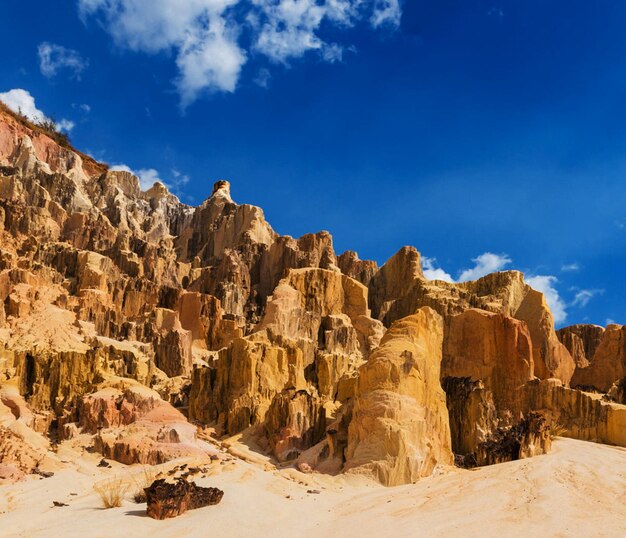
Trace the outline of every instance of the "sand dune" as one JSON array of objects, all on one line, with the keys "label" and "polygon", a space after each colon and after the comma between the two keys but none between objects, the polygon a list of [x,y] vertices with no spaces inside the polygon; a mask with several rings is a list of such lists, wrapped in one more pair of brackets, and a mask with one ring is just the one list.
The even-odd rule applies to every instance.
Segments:
[{"label": "sand dune", "polygon": [[[101,537],[124,536],[185,537],[214,535],[223,536],[479,536],[602,536],[613,537],[626,535],[626,449],[567,439],[558,439],[549,455],[469,471],[450,469],[412,485],[388,488],[358,478],[332,477],[316,474],[306,475],[293,470],[267,471],[262,466],[237,459],[212,465],[210,475],[196,481],[200,484],[220,487],[226,492],[222,504],[189,512],[174,520],[156,521],[145,516],[145,504],[136,504],[128,498],[120,508],[102,509],[92,484],[108,477],[119,476],[131,483],[144,472],[140,466],[126,467],[115,463],[111,469],[98,469],[96,456],[81,459],[74,469],[60,471],[48,479],[34,479],[0,488],[0,535],[7,537]],[[67,503],[68,507],[53,507],[53,501]],[[180,460],[161,466],[167,468],[180,464]]]}]

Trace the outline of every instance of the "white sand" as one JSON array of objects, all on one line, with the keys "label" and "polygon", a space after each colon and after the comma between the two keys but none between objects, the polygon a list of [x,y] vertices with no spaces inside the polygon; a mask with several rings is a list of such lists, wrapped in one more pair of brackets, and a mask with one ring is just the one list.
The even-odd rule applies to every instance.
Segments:
[{"label": "white sand", "polygon": [[[0,488],[0,537],[113,537],[264,536],[378,537],[395,536],[507,536],[602,536],[613,537],[626,536],[626,449],[560,438],[549,455],[470,471],[456,470],[423,480],[414,485],[390,488],[343,477],[334,478],[315,474],[305,475],[295,471],[264,471],[262,465],[236,460],[224,464],[213,464],[215,475],[197,480],[198,484],[217,486],[225,491],[224,499],[219,505],[191,511],[173,520],[155,521],[145,516],[145,505],[126,500],[121,508],[100,509],[100,501],[93,489],[93,483],[108,476],[141,476],[141,468],[116,465],[111,469],[97,469],[95,455],[80,459],[77,469],[58,471],[53,478],[30,480]],[[52,508],[53,500],[69,503],[68,507]],[[313,489],[321,490],[319,494],[306,492]]]}]

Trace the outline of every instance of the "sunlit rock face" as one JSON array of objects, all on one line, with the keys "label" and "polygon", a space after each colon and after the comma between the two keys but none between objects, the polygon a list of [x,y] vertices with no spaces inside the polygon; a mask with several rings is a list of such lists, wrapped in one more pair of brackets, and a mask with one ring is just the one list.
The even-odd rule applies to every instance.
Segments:
[{"label": "sunlit rock face", "polygon": [[[624,327],[574,326],[557,332],[544,296],[527,285],[521,272],[493,273],[473,282],[451,283],[424,279],[419,251],[404,246],[381,267],[349,250],[337,256],[330,233],[322,231],[297,238],[276,234],[258,207],[237,203],[236,187],[222,179],[206,190],[212,194],[196,208],[184,204],[160,182],[143,191],[133,173],[112,170],[70,147],[61,147],[49,135],[0,107],[0,429],[0,471],[15,478],[33,471],[46,456],[50,439],[87,440],[90,448],[124,463],[154,463],[185,455],[209,454],[211,449],[197,436],[196,425],[209,426],[219,435],[244,434],[254,439],[255,446],[283,464],[296,463],[311,471],[362,474],[389,486],[413,481],[453,462],[453,455],[472,455],[484,462],[503,461],[502,442],[529,440],[519,458],[546,450],[544,423],[532,414],[536,409],[565,426],[567,435],[623,445]],[[608,394],[590,395],[574,387]]]},{"label": "sunlit rock face", "polygon": [[439,384],[443,335],[443,319],[431,309],[426,307],[392,325],[366,363],[360,368],[352,419],[349,426],[345,469],[350,472],[371,474],[382,483],[389,486],[413,482],[420,477],[430,475],[437,464],[452,464],[452,456],[448,415],[444,391]]}]

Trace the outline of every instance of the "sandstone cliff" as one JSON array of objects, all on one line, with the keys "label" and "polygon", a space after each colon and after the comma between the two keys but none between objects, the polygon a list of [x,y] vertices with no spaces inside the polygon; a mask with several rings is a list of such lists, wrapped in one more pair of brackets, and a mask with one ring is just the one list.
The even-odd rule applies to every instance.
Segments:
[{"label": "sandstone cliff", "polygon": [[[234,202],[228,181],[218,181],[207,199],[196,208],[183,204],[160,182],[142,192],[137,178],[128,172],[112,171],[0,108],[0,386],[2,426],[7,432],[0,447],[0,462],[13,474],[32,472],[48,456],[48,439],[83,440],[93,449],[124,463],[155,463],[184,454],[207,455],[212,449],[197,437],[196,425],[211,427],[217,437],[245,433],[278,462],[297,463],[310,471],[364,473],[388,485],[410,482],[454,461],[452,456],[473,454],[486,463],[531,455],[546,448],[544,423],[533,414],[538,409],[553,421],[567,422],[567,435],[626,445],[620,431],[623,411],[620,380],[625,377],[623,327],[573,327],[557,332],[544,296],[527,285],[519,271],[496,273],[471,282],[453,284],[424,279],[418,250],[404,246],[381,267],[351,251],[336,255],[330,233],[323,231],[294,238],[275,233],[258,207]],[[604,392],[613,403],[568,387],[572,385]],[[523,440],[528,446],[496,454],[503,444]]]}]

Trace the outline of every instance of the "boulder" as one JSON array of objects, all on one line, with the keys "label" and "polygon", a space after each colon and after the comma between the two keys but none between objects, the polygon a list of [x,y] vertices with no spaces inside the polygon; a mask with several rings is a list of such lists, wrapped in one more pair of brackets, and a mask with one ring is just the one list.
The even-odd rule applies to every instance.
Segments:
[{"label": "boulder", "polygon": [[179,479],[174,483],[169,483],[164,479],[155,480],[149,487],[144,489],[147,501],[147,515],[153,519],[162,520],[179,516],[187,511],[212,505],[219,504],[224,495],[223,491],[217,488],[197,486],[194,482],[189,482],[183,479]]}]

